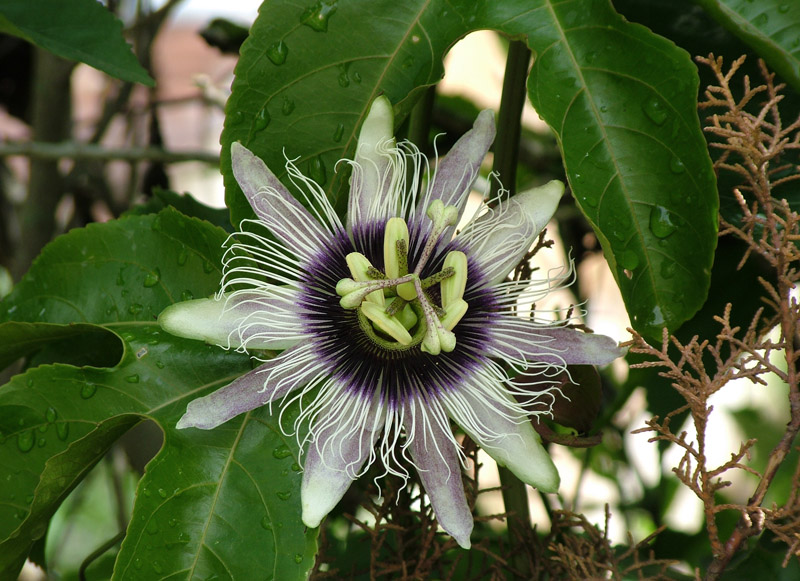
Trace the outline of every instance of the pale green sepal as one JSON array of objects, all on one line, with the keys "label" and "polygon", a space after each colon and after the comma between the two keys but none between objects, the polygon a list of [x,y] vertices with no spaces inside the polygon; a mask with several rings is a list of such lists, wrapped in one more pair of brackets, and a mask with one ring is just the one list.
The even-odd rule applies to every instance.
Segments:
[{"label": "pale green sepal", "polygon": [[386,277],[391,279],[403,276],[408,273],[400,270],[407,270],[407,263],[403,266],[398,256],[397,241],[404,240],[406,248],[408,248],[409,238],[409,231],[406,223],[402,218],[394,217],[387,222],[384,233],[384,264]]},{"label": "pale green sepal", "polygon": [[449,277],[441,282],[441,303],[443,308],[447,309],[449,305],[463,298],[467,279],[467,257],[463,252],[457,251],[452,251],[447,254],[444,263],[443,268],[452,267],[455,271],[453,276]]},{"label": "pale green sepal", "polygon": [[386,314],[385,309],[371,303],[366,302],[361,305],[361,312],[379,329],[396,340],[402,345],[410,345],[412,341],[411,336],[401,322],[397,319]]},{"label": "pale green sepal", "polygon": [[[177,303],[166,308],[159,316],[157,322],[165,331],[177,336],[192,339],[202,340],[219,346],[235,348],[242,346],[243,336],[238,332],[244,318],[242,312],[231,306],[223,296],[220,300],[212,299],[199,299]],[[297,339],[253,337],[254,328],[249,328],[250,336],[246,338],[246,348],[284,350],[298,343]],[[270,325],[264,324],[265,329]]]}]

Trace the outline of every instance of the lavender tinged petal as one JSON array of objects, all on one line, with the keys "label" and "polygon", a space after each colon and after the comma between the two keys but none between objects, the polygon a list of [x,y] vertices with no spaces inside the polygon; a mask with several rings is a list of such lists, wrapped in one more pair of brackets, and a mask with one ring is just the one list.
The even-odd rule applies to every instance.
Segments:
[{"label": "lavender tinged petal", "polygon": [[372,453],[375,442],[380,434],[380,429],[370,429],[376,427],[358,422],[351,422],[352,425],[329,426],[317,433],[308,448],[301,487],[302,511],[302,522],[309,527],[316,528],[341,499]]},{"label": "lavender tinged petal", "polygon": [[347,232],[352,232],[354,225],[366,223],[376,218],[388,219],[388,216],[374,216],[374,208],[380,205],[379,201],[388,196],[392,180],[391,171],[391,156],[384,151],[395,146],[393,134],[393,112],[391,102],[384,96],[379,96],[373,102],[366,118],[360,130],[352,175],[348,206],[347,223]]},{"label": "lavender tinged petal", "polygon": [[296,346],[253,370],[241,376],[226,386],[206,396],[193,400],[188,404],[186,412],[175,426],[179,429],[193,427],[206,430],[210,430],[239,415],[281,398],[288,393],[306,384],[317,370],[305,363],[302,357],[297,358],[299,362],[292,364],[292,357],[301,346]]},{"label": "lavender tinged petal", "polygon": [[[460,219],[473,183],[478,176],[481,164],[495,137],[494,113],[490,110],[483,110],[474,123],[473,128],[461,137],[437,166],[428,194],[420,199],[413,219],[409,227],[418,236],[426,237],[431,230],[431,222],[426,216],[426,210],[431,201],[439,198],[445,206],[452,205],[457,207]],[[442,240],[449,240],[454,228],[448,228]]]},{"label": "lavender tinged petal", "polygon": [[466,247],[485,278],[491,283],[501,282],[530,248],[533,242],[552,217],[564,192],[564,184],[554,179],[545,185],[520,193],[467,225],[458,236],[457,240]]},{"label": "lavender tinged petal", "polygon": [[331,235],[320,224],[288,191],[266,165],[263,161],[239,143],[235,142],[231,144],[232,168],[235,177],[251,206],[261,222],[289,249],[305,260],[310,261],[322,250],[328,246]]},{"label": "lavender tinged petal", "polygon": [[158,322],[164,330],[180,337],[203,340],[223,347],[283,350],[294,345],[303,338],[303,329],[296,312],[293,312],[293,292],[289,289],[274,287],[277,292],[270,292],[271,286],[265,285],[264,290],[240,292],[217,299],[201,299],[177,303],[164,310],[158,317]]},{"label": "lavender tinged petal", "polygon": [[[533,428],[530,420],[524,416],[513,420],[508,418],[508,407],[497,404],[490,404],[467,393],[463,393],[459,395],[465,400],[474,419],[466,417],[462,406],[448,406],[448,412],[452,419],[500,465],[508,467],[518,478],[544,492],[557,492],[560,480],[557,470],[552,460],[540,442],[540,438]],[[480,430],[471,429],[475,421],[480,422]]]},{"label": "lavender tinged petal", "polygon": [[507,359],[523,359],[529,362],[543,362],[557,365],[574,364],[605,365],[625,354],[626,350],[618,346],[612,338],[602,335],[584,333],[575,329],[559,327],[540,327],[516,317],[501,317],[489,329],[491,335],[485,349],[489,355]]},{"label": "lavender tinged petal", "polygon": [[466,501],[460,470],[460,461],[451,435],[445,434],[442,427],[436,422],[430,423],[424,414],[422,418],[417,417],[412,426],[405,425],[414,434],[409,444],[412,460],[417,468],[422,483],[429,497],[438,521],[442,528],[455,539],[462,548],[470,549],[470,537],[473,526],[473,519]]}]

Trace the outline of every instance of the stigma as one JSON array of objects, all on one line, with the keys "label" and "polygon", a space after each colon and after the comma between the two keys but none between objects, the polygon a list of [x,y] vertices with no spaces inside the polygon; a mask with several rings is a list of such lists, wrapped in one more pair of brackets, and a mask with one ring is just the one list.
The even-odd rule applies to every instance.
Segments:
[{"label": "stigma", "polygon": [[[342,309],[357,310],[360,327],[371,341],[384,349],[398,351],[419,347],[422,351],[432,355],[454,351],[457,339],[452,331],[467,311],[468,305],[463,299],[467,278],[467,256],[461,251],[451,251],[447,253],[441,270],[423,278],[421,274],[445,230],[456,223],[458,212],[456,206],[446,206],[439,200],[434,200],[429,206],[426,214],[433,224],[416,264],[409,265],[409,229],[404,219],[393,217],[385,225],[383,251],[384,271],[375,268],[366,256],[357,252],[349,253],[345,259],[352,278],[340,279],[336,287]],[[437,288],[439,293],[430,293]]]}]

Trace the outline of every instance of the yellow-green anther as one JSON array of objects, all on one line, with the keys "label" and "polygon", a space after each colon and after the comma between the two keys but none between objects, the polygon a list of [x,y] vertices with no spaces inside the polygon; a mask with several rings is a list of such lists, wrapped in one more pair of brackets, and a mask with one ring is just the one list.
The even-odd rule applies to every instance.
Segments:
[{"label": "yellow-green anther", "polygon": [[468,308],[468,304],[462,299],[460,298],[455,300],[447,307],[444,315],[441,319],[441,325],[445,330],[450,331],[454,328],[464,315]]},{"label": "yellow-green anther", "polygon": [[372,323],[379,330],[388,335],[403,345],[408,345],[412,342],[412,337],[404,326],[397,318],[387,315],[384,309],[370,302],[364,302],[361,306],[361,311]]},{"label": "yellow-green anther", "polygon": [[428,277],[427,277],[421,281],[421,285],[423,289],[427,289],[436,284],[440,283],[444,280],[454,275],[454,271],[453,268],[444,268],[443,270]]},{"label": "yellow-green anther", "polygon": [[396,317],[400,322],[407,330],[412,328],[418,322],[418,318],[413,309],[407,302],[404,307],[397,313]]},{"label": "yellow-green anther", "polygon": [[454,274],[442,281],[440,286],[441,292],[441,304],[447,310],[450,305],[463,298],[467,277],[467,257],[463,252],[457,251],[452,251],[447,254],[444,263],[444,269],[451,268],[454,270]]},{"label": "yellow-green anther", "polygon": [[439,340],[441,351],[447,352],[451,352],[455,349],[456,343],[456,339],[455,335],[452,331],[445,329],[441,327],[437,327],[437,332]]},{"label": "yellow-green anther", "polygon": [[352,293],[363,289],[364,285],[358,283],[352,279],[348,278],[338,280],[336,287],[336,292],[339,296],[343,297]]},{"label": "yellow-green anther", "polygon": [[400,311],[407,305],[407,301],[406,301],[400,297],[394,297],[391,301],[386,309],[386,313],[390,316],[394,316]]},{"label": "yellow-green anther", "polygon": [[[346,262],[349,269],[354,280],[359,282],[375,280],[369,274],[371,270],[375,270],[369,260],[362,254],[353,251],[346,256]],[[375,291],[366,295],[366,300],[373,302],[380,307],[385,308],[385,303],[384,296],[382,291]]]},{"label": "yellow-green anther", "polygon": [[[407,274],[407,256],[400,257],[400,247],[404,246],[407,250],[409,241],[409,234],[406,222],[402,218],[392,217],[386,224],[384,236],[384,259],[385,273],[388,278],[397,278]],[[397,245],[400,240],[404,241],[404,245]]]}]

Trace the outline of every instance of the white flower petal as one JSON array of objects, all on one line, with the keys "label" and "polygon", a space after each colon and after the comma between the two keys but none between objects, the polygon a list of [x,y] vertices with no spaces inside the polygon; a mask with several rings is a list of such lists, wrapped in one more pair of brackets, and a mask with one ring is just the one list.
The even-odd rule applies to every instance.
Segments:
[{"label": "white flower petal", "polygon": [[[392,195],[393,172],[392,156],[389,152],[395,148],[393,128],[394,117],[391,102],[384,96],[379,96],[373,102],[360,130],[354,162],[352,166],[351,184],[348,204],[347,227],[348,232],[352,232],[354,225],[368,222],[375,218],[375,209],[385,204],[385,198]],[[391,216],[379,216],[385,220]]]},{"label": "white flower petal", "polygon": [[486,354],[519,363],[524,367],[525,362],[542,362],[560,366],[576,364],[605,365],[625,354],[626,350],[622,348],[612,338],[602,335],[585,333],[572,328],[540,326],[519,317],[501,316],[487,329],[490,337],[486,343]]},{"label": "white flower petal", "polygon": [[305,337],[298,313],[293,308],[295,290],[265,285],[257,291],[241,291],[211,299],[199,299],[177,303],[167,308],[159,315],[158,322],[166,332],[182,337],[201,340],[228,348],[235,348],[283,350],[296,344]]},{"label": "white flower petal", "polygon": [[488,283],[492,284],[502,281],[530,248],[533,242],[552,217],[564,192],[564,184],[554,179],[545,185],[520,193],[474,220],[458,235],[457,240],[468,249],[467,253],[473,259]]},{"label": "white flower petal", "polygon": [[[474,123],[473,128],[462,136],[438,164],[426,193],[419,201],[410,226],[417,236],[427,237],[433,224],[426,216],[427,209],[433,200],[441,200],[445,206],[456,206],[459,219],[462,214],[474,181],[478,177],[481,164],[495,137],[494,113],[490,110],[483,110]],[[455,227],[450,227],[445,230],[443,240],[449,241]]]},{"label": "white flower petal", "polygon": [[447,411],[455,422],[493,458],[499,465],[508,467],[518,478],[544,492],[557,492],[560,480],[557,470],[552,460],[542,445],[539,437],[527,416],[515,417],[508,411],[517,405],[509,400],[509,404],[478,399],[464,390],[457,396],[469,407],[466,413],[464,407],[448,401]]},{"label": "white flower petal", "polygon": [[467,504],[462,481],[459,454],[448,425],[442,426],[439,422],[431,421],[430,411],[418,413],[408,412],[406,416],[406,429],[412,434],[408,445],[412,458],[440,525],[449,534],[465,549],[470,549],[470,537],[473,527],[473,517]]},{"label": "white flower petal", "polygon": [[[374,456],[374,446],[383,426],[376,421],[374,406],[362,406],[359,413],[353,414],[347,421],[337,422],[327,422],[320,428],[314,429],[314,437],[308,447],[301,487],[302,511],[302,522],[309,527],[316,528],[341,499],[351,484],[360,474],[366,460]],[[321,412],[321,417],[329,419],[328,409]]]},{"label": "white flower petal", "polygon": [[[231,144],[232,168],[235,177],[257,216],[270,232],[282,242],[284,246],[308,262],[312,261],[330,242],[333,233],[303,207],[288,191],[262,160],[239,143],[235,142]],[[324,209],[325,215],[330,215],[332,211],[329,207]],[[328,204],[324,197],[320,202]]]},{"label": "white flower petal", "polygon": [[179,429],[194,428],[210,430],[239,415],[281,398],[288,393],[305,385],[318,373],[318,369],[309,364],[304,354],[308,350],[303,343],[285,351],[279,356],[243,375],[224,387],[206,396],[193,400],[188,404],[186,412],[175,426]]}]

